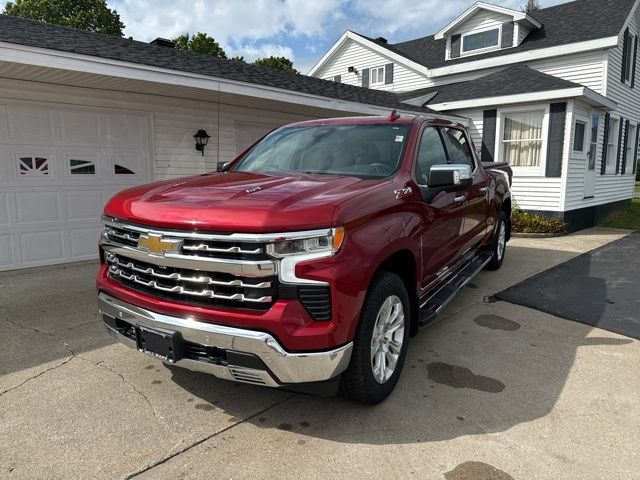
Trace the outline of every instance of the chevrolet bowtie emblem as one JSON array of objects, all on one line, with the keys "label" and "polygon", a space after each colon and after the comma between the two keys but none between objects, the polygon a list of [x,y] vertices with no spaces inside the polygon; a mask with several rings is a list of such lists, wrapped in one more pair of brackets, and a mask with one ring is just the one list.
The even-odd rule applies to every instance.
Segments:
[{"label": "chevrolet bowtie emblem", "polygon": [[141,249],[157,255],[164,255],[167,253],[178,253],[183,241],[174,239],[164,239],[161,236],[152,234],[141,234],[138,241],[138,247]]}]

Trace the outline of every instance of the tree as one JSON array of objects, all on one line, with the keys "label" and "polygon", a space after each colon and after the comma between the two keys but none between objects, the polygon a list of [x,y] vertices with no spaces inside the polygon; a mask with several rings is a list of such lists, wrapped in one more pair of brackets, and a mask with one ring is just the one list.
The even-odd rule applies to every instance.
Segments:
[{"label": "tree", "polygon": [[289,72],[294,73],[299,73],[293,66],[292,61],[285,57],[277,57],[271,56],[255,60],[253,63],[257,65],[278,69]]},{"label": "tree", "polygon": [[524,13],[531,13],[535,11],[540,9],[540,7],[539,0],[527,0],[525,4],[522,9]]},{"label": "tree", "polygon": [[88,31],[118,36],[122,36],[124,27],[116,10],[112,10],[106,6],[106,0],[17,0],[6,3],[4,14],[66,26]]},{"label": "tree", "polygon": [[215,41],[216,40],[205,33],[199,32],[191,36],[187,32],[173,39],[177,48],[181,50],[193,53],[204,54],[222,58],[227,58],[226,51]]}]

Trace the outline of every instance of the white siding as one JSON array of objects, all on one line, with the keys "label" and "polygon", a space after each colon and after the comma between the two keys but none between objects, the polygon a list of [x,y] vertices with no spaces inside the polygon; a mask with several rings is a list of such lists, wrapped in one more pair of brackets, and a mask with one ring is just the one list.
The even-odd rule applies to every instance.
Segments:
[{"label": "white siding", "polygon": [[451,58],[450,54],[451,40],[451,35],[472,33],[484,30],[502,25],[502,23],[512,21],[512,17],[491,11],[482,10],[468,18],[465,22],[461,24],[447,36],[446,40],[447,44],[446,49],[446,57],[447,59]]},{"label": "white siding", "polygon": [[[524,176],[514,175],[512,190],[513,199],[518,208],[529,210],[546,210],[557,211],[561,210],[562,190],[563,178],[549,178],[542,176]],[[469,130],[477,151],[480,151],[482,144],[483,116],[483,109],[468,109],[466,110],[455,110],[455,114],[469,118],[470,122]],[[496,151],[496,161],[500,152]],[[501,132],[496,132],[497,136]]]},{"label": "white siding", "polygon": [[604,90],[605,68],[604,69],[605,61],[606,51],[596,51],[528,62],[526,65],[541,72],[573,82],[583,85],[599,93],[603,94]]},{"label": "white siding", "polygon": [[[231,160],[239,153],[237,135],[238,122],[261,124],[272,128],[287,123],[308,119],[344,115],[349,112],[337,112],[294,106],[296,113],[287,112],[287,104],[278,103],[273,109],[259,108],[238,105],[220,104],[210,101],[198,101],[155,95],[126,93],[77,87],[68,87],[5,79],[0,88],[0,99],[28,100],[126,110],[146,115],[150,123],[147,149],[151,154],[151,168],[150,177],[158,180],[202,173],[215,170],[218,163]],[[198,129],[205,129],[210,137],[203,156],[195,150],[193,136]]]},{"label": "white siding", "polygon": [[[570,158],[566,192],[565,209],[569,210],[624,200],[631,198],[634,190],[634,175],[600,175],[604,137],[604,112],[600,112],[600,125],[598,135],[595,186],[595,194],[593,199],[584,199],[584,163]],[[605,54],[608,61],[606,83],[603,87],[607,97],[619,104],[617,110],[610,113],[612,117],[627,119],[632,123],[636,124],[640,122],[640,68],[636,73],[636,86],[632,89],[621,82],[622,60],[622,46],[623,40],[621,35],[618,46],[610,50]],[[629,29],[631,34],[638,35],[638,24],[636,15],[632,15]],[[576,111],[588,112],[589,107],[576,101]],[[622,137],[618,145],[624,145],[624,128]],[[627,163],[635,160],[627,158]],[[635,138],[628,141],[635,142]]]},{"label": "white siding", "polygon": [[516,23],[516,29],[517,41],[516,46],[521,44],[522,42],[531,31],[531,29],[530,28],[525,26],[520,23]]},{"label": "white siding", "polygon": [[[343,46],[339,48],[320,70],[315,73],[315,77],[331,80],[337,75],[341,75],[341,82],[347,84],[358,86],[362,86],[362,69],[380,66],[394,62],[389,58],[352,40],[348,40]],[[392,84],[375,86],[371,88],[384,90],[397,91],[413,90],[426,87],[430,84],[422,75],[404,66],[394,63],[394,80]],[[358,74],[348,72],[350,66],[356,67]]]}]

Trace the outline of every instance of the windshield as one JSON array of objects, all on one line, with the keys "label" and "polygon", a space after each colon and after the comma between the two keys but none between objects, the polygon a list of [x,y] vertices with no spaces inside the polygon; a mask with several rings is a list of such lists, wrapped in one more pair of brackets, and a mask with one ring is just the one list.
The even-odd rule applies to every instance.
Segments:
[{"label": "windshield", "polygon": [[398,170],[409,134],[410,125],[319,125],[315,126],[290,127],[279,129],[268,135],[249,152],[233,167],[231,171],[246,172],[311,173],[354,176],[362,178],[384,178],[393,174]]}]

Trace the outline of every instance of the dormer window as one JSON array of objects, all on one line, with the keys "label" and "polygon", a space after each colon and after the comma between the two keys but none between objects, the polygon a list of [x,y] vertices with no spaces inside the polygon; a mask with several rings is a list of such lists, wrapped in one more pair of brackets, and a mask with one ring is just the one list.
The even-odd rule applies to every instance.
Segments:
[{"label": "dormer window", "polygon": [[499,47],[500,41],[500,27],[492,28],[493,29],[477,32],[462,35],[462,54],[467,53],[490,49]]}]

